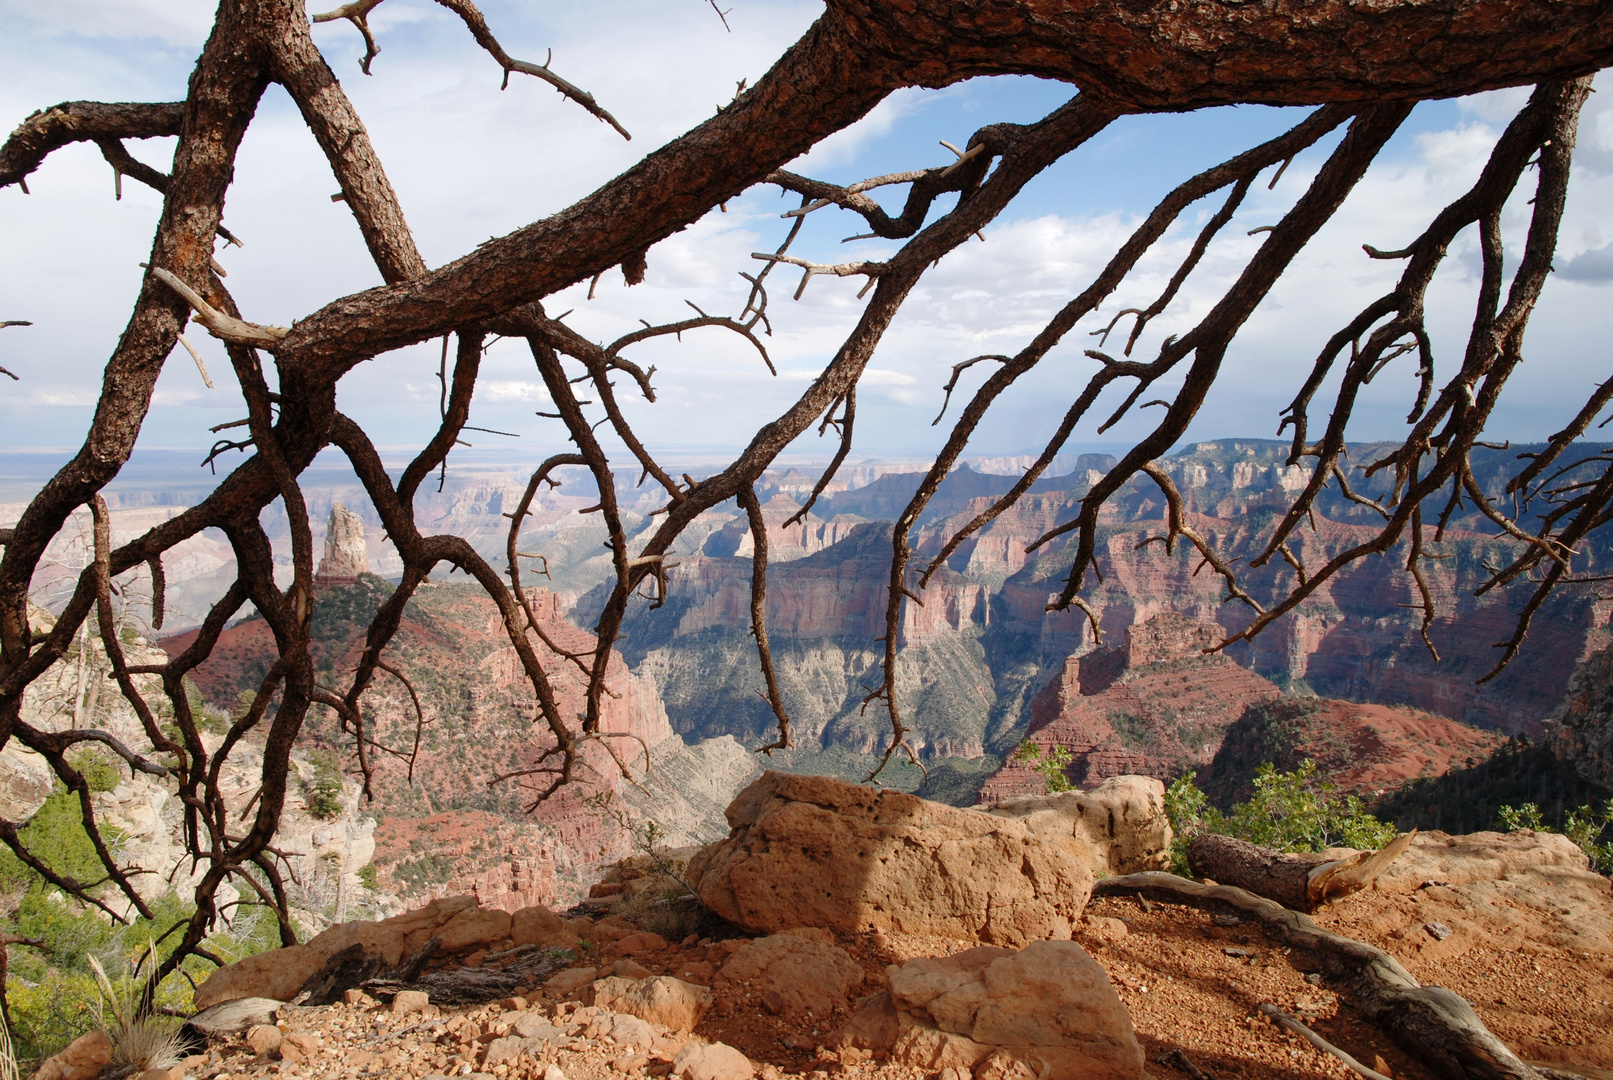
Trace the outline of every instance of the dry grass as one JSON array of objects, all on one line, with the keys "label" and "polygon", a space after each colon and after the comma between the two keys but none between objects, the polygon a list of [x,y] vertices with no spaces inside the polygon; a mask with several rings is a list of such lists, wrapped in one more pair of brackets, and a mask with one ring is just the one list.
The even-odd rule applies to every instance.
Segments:
[{"label": "dry grass", "polygon": [[[97,981],[96,1025],[112,1042],[115,1064],[132,1070],[163,1069],[177,1064],[183,1058],[183,1040],[180,1033],[180,1022],[140,1008],[145,983],[132,977],[121,980],[121,988],[113,984],[96,958],[90,955],[89,961]],[[153,943],[148,949],[147,982],[159,967],[156,949]],[[10,1080],[1,1073],[0,1080]]]}]

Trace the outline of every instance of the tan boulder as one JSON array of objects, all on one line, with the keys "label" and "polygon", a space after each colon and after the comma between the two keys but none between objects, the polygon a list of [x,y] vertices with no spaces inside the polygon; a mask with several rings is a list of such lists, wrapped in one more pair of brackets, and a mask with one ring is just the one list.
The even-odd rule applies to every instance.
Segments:
[{"label": "tan boulder", "polygon": [[498,909],[485,909],[478,906],[472,906],[458,912],[436,931],[441,951],[448,952],[501,941],[510,937],[511,914]]},{"label": "tan boulder", "polygon": [[768,772],[742,791],[726,812],[732,831],[728,839],[702,849],[691,861],[688,875],[706,906],[730,921],[753,930],[775,933],[795,927],[821,927],[844,931],[895,930],[1012,944],[1051,938],[1067,940],[1091,893],[1091,851],[1071,833],[1037,835],[1021,820],[929,802],[913,796],[822,777]]},{"label": "tan boulder", "polygon": [[1169,869],[1172,831],[1164,809],[1165,784],[1153,777],[1125,775],[1108,778],[1092,790],[1007,799],[982,809],[995,816],[1023,821],[1035,835],[1071,835],[1084,842],[1091,853],[1091,869],[1096,877]]},{"label": "tan boulder", "polygon": [[98,1031],[91,1031],[81,1036],[60,1052],[45,1060],[33,1075],[33,1080],[95,1080],[104,1068],[111,1063],[113,1056],[113,1046],[106,1035]]},{"label": "tan boulder", "polygon": [[306,981],[320,970],[333,955],[355,946],[393,966],[458,920],[453,937],[463,945],[443,946],[445,950],[477,943],[466,939],[472,929],[493,933],[502,926],[503,932],[485,942],[509,937],[509,915],[498,911],[503,920],[465,914],[480,911],[474,896],[438,898],[422,908],[378,922],[350,922],[334,926],[302,944],[256,954],[214,972],[196,991],[195,1004],[198,1011],[237,998],[260,997],[283,1001],[293,999]]},{"label": "tan boulder", "polygon": [[625,1013],[672,1031],[689,1031],[696,1027],[713,1004],[713,994],[708,988],[691,984],[669,976],[632,980],[610,976],[593,983],[593,1005],[620,1013]]},{"label": "tan boulder", "polygon": [[1073,941],[1034,942],[1019,952],[983,946],[947,958],[914,960],[891,972],[889,991],[870,998],[835,1036],[837,1045],[887,1053],[900,1062],[922,1069],[972,1071],[978,1080],[1007,1080],[1020,1074],[1006,1059],[1027,1065],[1029,1074],[1047,1080],[1141,1080],[1144,1060],[1127,1011],[1099,965]]},{"label": "tan boulder", "polygon": [[1520,830],[1509,833],[1484,832],[1455,836],[1435,831],[1419,832],[1408,848],[1377,877],[1372,886],[1375,891],[1403,894],[1417,892],[1427,881],[1455,887],[1477,882],[1505,880],[1537,872],[1577,872],[1590,875],[1587,855],[1572,841],[1560,834]]},{"label": "tan boulder", "polygon": [[593,983],[598,972],[594,967],[582,967],[563,970],[548,979],[544,984],[544,992],[557,997],[562,997]]},{"label": "tan boulder", "polygon": [[578,933],[561,916],[542,906],[534,906],[518,910],[511,917],[510,935],[517,946],[531,944],[547,948],[568,948],[574,946],[578,939]]},{"label": "tan boulder", "polygon": [[719,975],[731,984],[749,984],[771,1012],[795,1020],[809,1015],[818,1019],[828,1018],[836,1007],[845,1007],[849,993],[862,983],[863,971],[846,951],[833,944],[795,934],[780,934],[748,942],[732,954]]},{"label": "tan boulder", "polygon": [[674,1058],[672,1065],[672,1074],[691,1080],[750,1080],[756,1073],[748,1058],[735,1048],[722,1043],[690,1043],[681,1049]]}]

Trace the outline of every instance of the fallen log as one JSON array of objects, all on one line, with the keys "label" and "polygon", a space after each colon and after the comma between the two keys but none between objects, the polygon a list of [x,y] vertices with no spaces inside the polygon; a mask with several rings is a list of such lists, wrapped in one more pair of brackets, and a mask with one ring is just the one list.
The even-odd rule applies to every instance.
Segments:
[{"label": "fallen log", "polygon": [[1160,871],[1103,878],[1094,883],[1093,896],[1137,896],[1214,911],[1229,912],[1260,922],[1267,933],[1291,947],[1313,955],[1330,981],[1352,991],[1365,1017],[1388,1032],[1432,1068],[1454,1080],[1541,1080],[1554,1074],[1527,1065],[1493,1035],[1466,1000],[1442,986],[1422,986],[1392,955],[1371,945],[1323,929],[1307,916],[1242,888],[1225,885],[1207,885]]},{"label": "fallen log", "polygon": [[1365,887],[1377,877],[1412,843],[1416,830],[1401,835],[1379,852],[1357,852],[1341,858],[1320,853],[1282,853],[1231,837],[1203,832],[1192,840],[1187,851],[1189,864],[1195,876],[1242,889],[1278,902],[1293,910],[1309,912]]}]

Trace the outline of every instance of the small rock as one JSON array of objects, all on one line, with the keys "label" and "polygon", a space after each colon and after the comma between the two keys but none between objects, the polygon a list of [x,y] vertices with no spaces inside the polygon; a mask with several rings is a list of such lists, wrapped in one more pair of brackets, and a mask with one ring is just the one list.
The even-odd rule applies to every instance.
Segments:
[{"label": "small rock", "polygon": [[544,1069],[543,1080],[567,1080],[566,1074],[555,1065],[550,1064]]},{"label": "small rock", "polygon": [[613,973],[620,977],[636,980],[653,976],[653,972],[639,963],[630,959],[617,960],[613,967]]},{"label": "small rock", "polygon": [[1124,922],[1116,918],[1088,915],[1081,934],[1083,939],[1095,941],[1100,944],[1113,944],[1125,939],[1129,933],[1129,929]]},{"label": "small rock", "polygon": [[147,1069],[133,1075],[132,1080],[182,1080],[186,1072],[186,1066],[181,1063],[167,1068],[155,1068]]},{"label": "small rock", "polygon": [[518,996],[514,996],[503,1000],[501,1004],[506,1011],[522,1011],[527,1008],[528,1003],[524,997]]},{"label": "small rock", "polygon": [[1425,931],[1438,941],[1443,941],[1452,936],[1453,930],[1444,923],[1438,921],[1426,923],[1424,927]]},{"label": "small rock", "polygon": [[665,948],[667,943],[660,935],[646,932],[638,932],[629,934],[610,944],[603,952],[608,957],[624,957]]},{"label": "small rock", "polygon": [[1253,951],[1247,948],[1233,947],[1225,947],[1222,951],[1226,956],[1237,958],[1247,958],[1253,955]]},{"label": "small rock", "polygon": [[258,1024],[248,1029],[245,1034],[245,1042],[259,1056],[273,1056],[279,1052],[282,1041],[282,1035],[278,1027],[267,1024]]},{"label": "small rock", "polygon": [[1323,976],[1319,973],[1313,972],[1305,975],[1305,981],[1310,984],[1320,986],[1323,980]]},{"label": "small rock", "polygon": [[362,989],[351,988],[343,991],[343,1000],[346,1005],[353,1006],[364,1005],[369,997]]},{"label": "small rock", "polygon": [[624,1055],[611,1060],[610,1064],[611,1070],[621,1073],[628,1073],[633,1071],[638,1065],[642,1063],[640,1059],[631,1055]]},{"label": "small rock", "polygon": [[1036,1080],[1036,1072],[1015,1056],[1001,1049],[996,1049],[974,1068],[974,1080]]},{"label": "small rock", "polygon": [[617,1044],[647,1050],[653,1046],[656,1036],[655,1031],[648,1022],[630,1014],[623,1013],[615,1015],[610,1027],[609,1035]]},{"label": "small rock", "polygon": [[1385,1076],[1393,1078],[1393,1073],[1390,1066],[1380,1054],[1374,1054],[1373,1069]]},{"label": "small rock", "polygon": [[1240,925],[1243,921],[1240,916],[1233,914],[1216,914],[1212,916],[1212,925],[1220,927],[1232,927]]},{"label": "small rock", "polygon": [[492,1039],[487,1045],[483,1060],[484,1067],[505,1061],[514,1062],[519,1060],[523,1053],[529,1052],[535,1048],[529,1040],[519,1037],[506,1036]]},{"label": "small rock", "polygon": [[542,1042],[563,1045],[571,1041],[562,1029],[552,1024],[536,1013],[528,1012],[516,1018],[510,1027],[522,1038]]},{"label": "small rock", "polygon": [[429,1003],[429,997],[426,992],[405,990],[397,992],[390,1007],[393,1014],[406,1014],[424,1011]]},{"label": "small rock", "polygon": [[692,1080],[750,1080],[754,1075],[754,1070],[747,1056],[732,1047],[722,1043],[699,1044],[691,1043],[679,1052],[673,1062],[673,1074]]},{"label": "small rock", "polygon": [[588,967],[566,969],[553,976],[544,983],[544,988],[547,993],[557,997],[564,996],[595,981],[598,972],[596,968]]}]

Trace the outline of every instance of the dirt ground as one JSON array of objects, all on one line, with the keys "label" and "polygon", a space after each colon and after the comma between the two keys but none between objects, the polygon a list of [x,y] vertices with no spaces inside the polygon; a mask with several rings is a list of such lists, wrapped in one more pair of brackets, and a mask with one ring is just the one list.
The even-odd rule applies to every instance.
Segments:
[{"label": "dirt ground", "polygon": [[[1345,1065],[1267,1021],[1257,1009],[1273,1003],[1364,1063],[1397,1080],[1435,1080],[1434,1075],[1396,1043],[1363,1021],[1353,1003],[1323,981],[1312,958],[1268,938],[1255,923],[1175,905],[1107,897],[1091,903],[1079,940],[1101,964],[1129,1010],[1154,1080],[1188,1077],[1174,1051],[1217,1080],[1352,1077]],[[1316,915],[1319,924],[1392,952],[1421,982],[1446,986],[1469,1000],[1494,1033],[1526,1059],[1597,1080],[1613,1080],[1613,948],[1608,947],[1608,898],[1489,881],[1456,889],[1431,885],[1409,895],[1359,894]],[[299,1062],[269,1060],[236,1043],[190,1061],[184,1072],[201,1080],[230,1080],[274,1074],[318,1080],[367,1075],[471,1074],[480,1070],[480,1048],[508,1029],[510,1003],[422,1017],[396,1016],[372,1003],[291,1010],[281,1027],[317,1034],[322,1049]],[[718,940],[635,952],[630,960],[648,971],[714,987],[718,1002],[693,1035],[735,1046],[754,1062],[764,1080],[800,1075],[807,1080],[925,1080],[924,1071],[891,1062],[841,1060],[830,1037],[855,1004],[815,1023],[790,1022],[771,1013],[760,999],[715,977],[730,947]],[[626,1054],[603,1038],[580,1038],[571,1047],[488,1070],[500,1080],[538,1080],[552,1064],[569,1080],[625,1080],[666,1075],[670,1051]],[[880,989],[887,965],[963,951],[975,942],[872,932],[837,938],[865,971],[864,994]],[[535,989],[523,1005],[563,1020],[585,1015],[576,1003],[547,1001]]]}]

